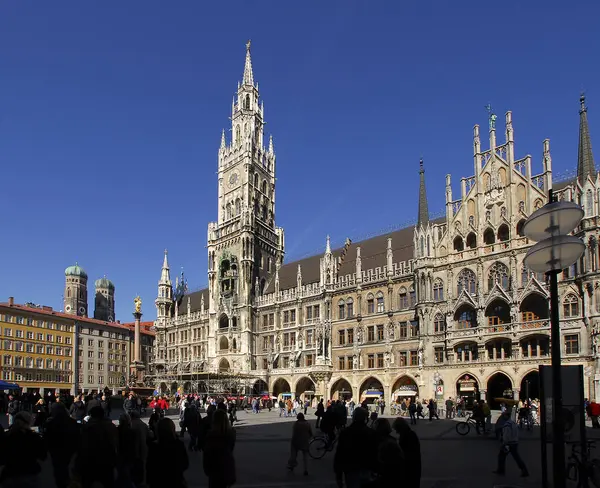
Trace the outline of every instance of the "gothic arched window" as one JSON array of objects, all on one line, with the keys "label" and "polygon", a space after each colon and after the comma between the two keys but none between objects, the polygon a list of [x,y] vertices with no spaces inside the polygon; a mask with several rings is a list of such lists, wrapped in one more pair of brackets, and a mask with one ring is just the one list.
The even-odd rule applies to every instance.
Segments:
[{"label": "gothic arched window", "polygon": [[459,296],[463,289],[468,293],[474,295],[476,292],[476,278],[475,273],[471,270],[465,267],[459,274],[457,278],[457,292]]},{"label": "gothic arched window", "polygon": [[439,333],[444,332],[445,328],[445,320],[444,316],[440,313],[437,313],[434,319],[434,333]]},{"label": "gothic arched window", "polygon": [[421,257],[424,256],[425,252],[424,243],[424,238],[422,235],[420,238],[420,255]]},{"label": "gothic arched window", "polygon": [[416,304],[416,293],[414,287],[411,286],[409,292],[409,307],[414,307]]},{"label": "gothic arched window", "polygon": [[444,295],[443,282],[440,278],[436,279],[433,285],[433,293],[434,301],[443,301],[444,299]]},{"label": "gothic arched window", "polygon": [[431,254],[431,239],[429,235],[427,238],[427,255],[430,256]]},{"label": "gothic arched window", "polygon": [[354,316],[353,305],[353,300],[352,298],[348,298],[346,302],[347,310],[346,309],[347,313],[346,314],[348,318],[352,318]]},{"label": "gothic arched window", "polygon": [[577,298],[574,294],[570,294],[565,297],[563,304],[563,314],[565,318],[575,317],[579,316],[579,302]]},{"label": "gothic arched window", "polygon": [[399,295],[399,309],[402,310],[409,308],[408,296],[406,288],[402,287],[400,290]]},{"label": "gothic arched window", "polygon": [[250,110],[250,96],[248,95],[246,95],[245,100],[244,107],[246,110]]},{"label": "gothic arched window", "polygon": [[493,288],[495,283],[498,283],[504,290],[508,289],[509,283],[509,272],[508,267],[504,264],[500,262],[495,262],[491,267],[488,274],[488,290],[491,290]]},{"label": "gothic arched window", "polygon": [[374,313],[375,309],[375,305],[374,296],[372,293],[369,293],[367,297],[367,313],[370,314]]},{"label": "gothic arched window", "polygon": [[240,144],[241,136],[240,126],[238,125],[237,124],[235,131],[235,137],[236,145],[238,145]]},{"label": "gothic arched window", "polygon": [[586,214],[590,217],[593,213],[594,204],[593,199],[593,194],[591,190],[587,190],[586,195]]},{"label": "gothic arched window", "polygon": [[338,302],[338,319],[343,320],[341,319],[345,319],[345,311],[346,313],[345,303],[343,299],[340,299]]},{"label": "gothic arched window", "polygon": [[71,296],[71,290],[69,287],[67,290],[67,297],[70,298]]},{"label": "gothic arched window", "polygon": [[257,190],[259,186],[259,177],[257,173],[255,173],[254,176],[254,186]]},{"label": "gothic arched window", "polygon": [[384,308],[385,306],[384,301],[384,297],[382,292],[378,292],[376,298],[377,312],[380,313],[384,312]]},{"label": "gothic arched window", "polygon": [[228,220],[232,218],[231,208],[231,204],[228,203],[226,206],[226,219]]},{"label": "gothic arched window", "polygon": [[263,181],[262,184],[262,192],[265,196],[267,193],[267,185],[266,181]]},{"label": "gothic arched window", "polygon": [[240,215],[241,211],[241,202],[239,198],[235,200],[235,213],[236,215]]}]

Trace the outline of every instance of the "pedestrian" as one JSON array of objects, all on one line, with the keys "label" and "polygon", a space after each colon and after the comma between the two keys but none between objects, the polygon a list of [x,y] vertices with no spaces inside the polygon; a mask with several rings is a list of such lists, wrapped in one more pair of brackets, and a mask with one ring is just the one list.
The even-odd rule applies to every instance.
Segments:
[{"label": "pedestrian", "polygon": [[159,420],[157,427],[157,441],[150,444],[146,466],[147,469],[146,476],[147,483],[150,488],[186,488],[187,484],[184,475],[189,466],[188,454],[182,441],[178,438],[174,422],[168,418],[163,418]]},{"label": "pedestrian", "polygon": [[50,411],[50,416],[46,423],[44,438],[50,454],[54,475],[55,483],[58,488],[65,488],[69,485],[70,479],[69,467],[72,459],[79,445],[80,435],[80,428],[76,421],[70,417],[66,408],[62,402],[53,402]]},{"label": "pedestrian", "polygon": [[505,475],[505,469],[506,459],[509,453],[510,453],[521,471],[521,476],[525,477],[529,476],[528,470],[519,453],[518,447],[519,437],[519,430],[518,425],[514,422],[509,413],[505,412],[501,414],[503,418],[502,433],[502,445],[499,452],[498,457],[497,467],[494,473],[500,475]]},{"label": "pedestrian", "polygon": [[346,486],[348,488],[358,488],[367,484],[371,479],[371,473],[376,469],[377,461],[377,452],[373,448],[376,444],[376,435],[374,430],[367,427],[368,411],[361,407],[355,409],[352,422],[347,428],[340,432],[337,449],[334,458],[334,470],[338,487]]},{"label": "pedestrian", "polygon": [[103,409],[98,406],[90,410],[90,420],[81,428],[81,443],[75,459],[73,473],[73,480],[84,488],[90,488],[98,483],[107,488],[112,488],[114,484],[114,472],[117,466],[117,457],[119,441],[117,427],[109,420],[105,418]]},{"label": "pedestrian", "polygon": [[20,410],[20,401],[12,395],[9,395],[8,398],[7,411],[8,423],[9,429],[13,424],[15,416]]},{"label": "pedestrian", "polygon": [[401,418],[396,418],[393,424],[393,428],[397,433],[399,438],[398,442],[404,456],[403,488],[419,488],[421,477],[421,457],[420,442],[416,434],[407,423],[405,419]]},{"label": "pedestrian", "polygon": [[453,418],[453,414],[454,404],[451,397],[450,397],[446,400],[445,404],[446,408],[446,419],[450,419]]},{"label": "pedestrian", "polygon": [[145,484],[146,466],[146,461],[148,453],[149,429],[147,425],[142,420],[139,412],[135,411],[131,413],[131,427],[134,434],[133,460],[132,479],[133,483],[137,486],[141,486]]},{"label": "pedestrian", "polygon": [[4,488],[34,488],[38,487],[41,466],[40,462],[46,459],[47,455],[45,444],[40,435],[31,429],[33,421],[31,414],[25,411],[20,411],[14,415],[13,422],[0,447],[4,468],[0,475],[0,485]]},{"label": "pedestrian", "polygon": [[233,485],[236,481],[236,472],[235,459],[233,455],[236,439],[235,431],[231,428],[225,411],[217,409],[213,415],[212,424],[206,438],[204,447],[203,464],[203,468],[205,473],[208,478],[208,484],[209,488],[225,488]]},{"label": "pedestrian", "polygon": [[482,411],[485,422],[484,427],[484,434],[490,433],[492,429],[491,422],[491,410],[489,405],[486,401],[482,401]]},{"label": "pedestrian", "polygon": [[304,403],[304,416],[308,415],[307,414],[307,411],[310,405],[310,403],[308,399],[306,399]]},{"label": "pedestrian", "polygon": [[391,435],[392,429],[387,418],[379,418],[375,428],[376,440],[377,444],[376,477],[369,485],[370,488],[386,488],[396,485],[398,473],[405,473],[404,460],[404,455],[399,445]]},{"label": "pedestrian", "polygon": [[[408,408],[410,419],[411,426],[412,425],[416,425],[417,423],[417,418],[418,408],[417,406],[414,398],[411,398],[411,400]],[[419,405],[421,405],[420,402]]]},{"label": "pedestrian", "polygon": [[433,421],[432,420],[434,416],[439,421],[439,417],[437,411],[437,406],[433,399],[430,399],[427,405],[427,407],[429,411],[429,421]]},{"label": "pedestrian", "polygon": [[319,428],[321,421],[325,411],[323,403],[323,399],[320,399],[318,404],[316,410],[315,414],[317,418],[316,424],[316,428]]},{"label": "pedestrian", "polygon": [[288,463],[288,469],[292,472],[297,465],[297,459],[298,451],[302,453],[303,458],[304,476],[308,475],[308,456],[309,442],[313,435],[310,424],[302,413],[297,413],[297,422],[294,423],[291,441],[291,448],[290,457]]},{"label": "pedestrian", "polygon": [[383,416],[384,414],[386,404],[384,399],[382,397],[379,403],[380,414]]}]

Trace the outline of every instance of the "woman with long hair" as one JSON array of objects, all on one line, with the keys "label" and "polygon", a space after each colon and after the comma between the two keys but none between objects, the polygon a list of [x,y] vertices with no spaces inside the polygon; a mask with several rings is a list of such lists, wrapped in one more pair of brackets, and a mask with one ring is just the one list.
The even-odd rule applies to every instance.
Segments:
[{"label": "woman with long hair", "polygon": [[225,410],[217,409],[212,416],[212,422],[206,437],[204,448],[203,465],[204,471],[209,481],[209,488],[225,488],[233,485],[236,481],[236,476],[235,459],[233,454],[236,438],[235,432],[230,424]]}]

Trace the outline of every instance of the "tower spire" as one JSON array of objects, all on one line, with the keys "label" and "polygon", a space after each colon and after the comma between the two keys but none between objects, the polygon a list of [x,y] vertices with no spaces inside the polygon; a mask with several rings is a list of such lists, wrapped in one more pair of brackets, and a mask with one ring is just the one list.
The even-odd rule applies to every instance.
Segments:
[{"label": "tower spire", "polygon": [[162,266],[160,283],[169,285],[171,284],[170,273],[170,269],[168,263],[168,253],[167,249],[165,249],[164,254],[163,266]]},{"label": "tower spire", "polygon": [[596,170],[593,157],[587,115],[587,108],[585,104],[585,95],[583,92],[580,97],[580,117],[579,136],[577,176],[579,182],[582,186],[589,175],[594,179],[596,176]]},{"label": "tower spire", "polygon": [[221,140],[220,149],[225,149],[226,147],[226,142],[225,129],[222,130],[222,135]]},{"label": "tower spire", "polygon": [[417,223],[417,227],[426,226],[429,221],[429,217],[427,197],[426,191],[425,180],[425,175],[423,159],[421,157],[420,162],[420,167],[419,171],[420,177],[419,198],[418,219]]},{"label": "tower spire", "polygon": [[254,84],[251,57],[250,49],[251,45],[251,41],[249,39],[246,44],[246,55],[244,71],[243,80],[243,85],[249,85],[253,86]]}]

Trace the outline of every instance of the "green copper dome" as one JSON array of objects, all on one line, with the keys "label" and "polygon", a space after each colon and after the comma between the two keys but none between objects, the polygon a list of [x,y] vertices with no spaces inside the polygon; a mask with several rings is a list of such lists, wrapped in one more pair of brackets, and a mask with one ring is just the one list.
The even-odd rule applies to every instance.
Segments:
[{"label": "green copper dome", "polygon": [[99,288],[106,289],[114,290],[114,284],[109,280],[105,277],[104,277],[95,281],[95,288]]},{"label": "green copper dome", "polygon": [[75,276],[87,279],[88,278],[87,274],[83,268],[81,268],[77,263],[73,266],[70,266],[65,269],[65,275],[68,276]]}]

